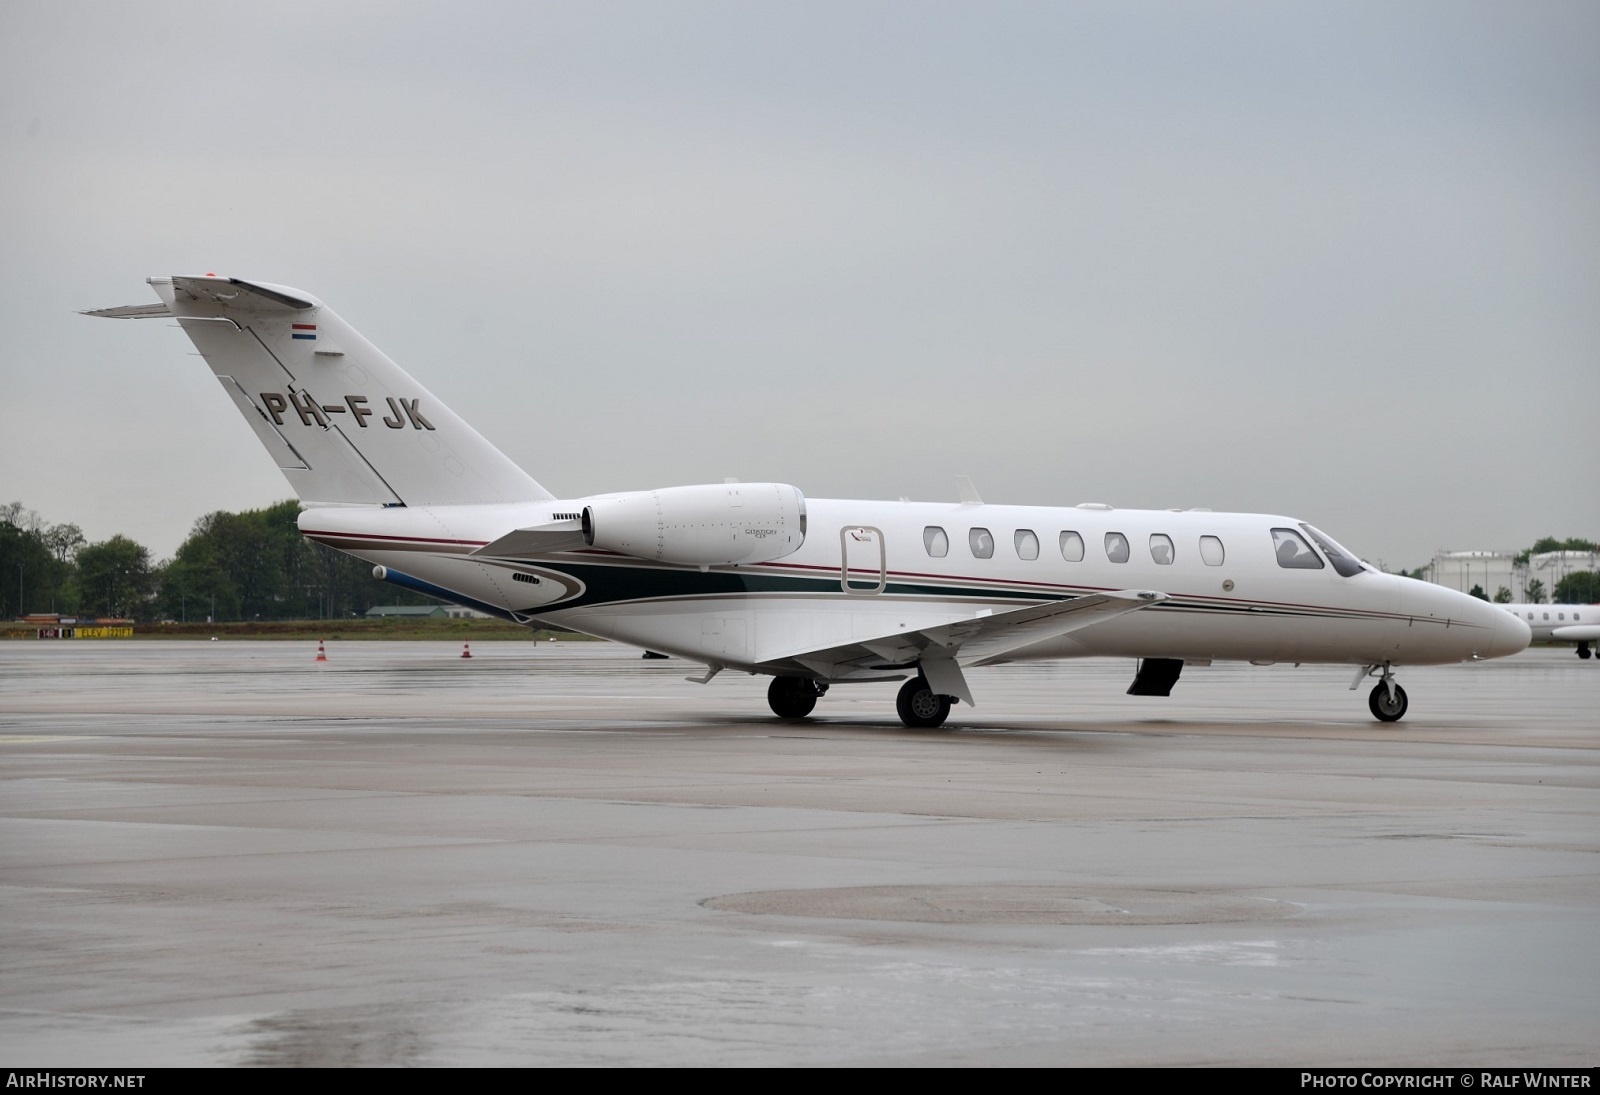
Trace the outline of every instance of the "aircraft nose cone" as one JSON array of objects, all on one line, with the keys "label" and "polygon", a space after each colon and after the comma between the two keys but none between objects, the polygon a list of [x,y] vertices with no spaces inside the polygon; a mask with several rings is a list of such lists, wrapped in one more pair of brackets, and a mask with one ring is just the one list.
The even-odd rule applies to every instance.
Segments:
[{"label": "aircraft nose cone", "polygon": [[1489,657],[1500,657],[1518,653],[1527,647],[1531,641],[1532,633],[1527,623],[1511,613],[1501,610],[1496,610],[1499,619],[1495,622],[1489,649],[1484,656]]}]

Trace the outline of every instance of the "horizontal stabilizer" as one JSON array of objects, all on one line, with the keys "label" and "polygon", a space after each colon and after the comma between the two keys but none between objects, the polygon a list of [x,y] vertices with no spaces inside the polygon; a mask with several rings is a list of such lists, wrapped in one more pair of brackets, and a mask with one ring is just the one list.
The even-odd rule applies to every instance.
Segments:
[{"label": "horizontal stabilizer", "polygon": [[135,319],[170,317],[174,314],[165,303],[129,305],[82,311],[83,315],[100,318]]},{"label": "horizontal stabilizer", "polygon": [[501,557],[521,557],[541,555],[577,549],[586,546],[580,522],[576,520],[564,520],[528,528],[513,530],[471,553],[477,555]]},{"label": "horizontal stabilizer", "polygon": [[286,311],[304,311],[317,307],[319,302],[303,298],[281,288],[232,278],[208,276],[175,276],[170,279],[178,299],[221,305],[226,307],[261,312]]}]

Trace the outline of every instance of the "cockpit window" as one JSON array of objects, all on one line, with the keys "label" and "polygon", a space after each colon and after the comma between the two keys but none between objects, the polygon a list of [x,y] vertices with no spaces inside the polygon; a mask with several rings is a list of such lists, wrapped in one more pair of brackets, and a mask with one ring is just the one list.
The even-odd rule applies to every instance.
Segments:
[{"label": "cockpit window", "polygon": [[1275,554],[1280,567],[1291,569],[1323,569],[1324,565],[1322,561],[1298,533],[1288,528],[1272,528],[1271,533],[1273,538]]},{"label": "cockpit window", "polygon": [[1344,577],[1349,577],[1359,573],[1366,568],[1361,561],[1326,535],[1308,524],[1302,522],[1300,526],[1322,550],[1337,573]]}]

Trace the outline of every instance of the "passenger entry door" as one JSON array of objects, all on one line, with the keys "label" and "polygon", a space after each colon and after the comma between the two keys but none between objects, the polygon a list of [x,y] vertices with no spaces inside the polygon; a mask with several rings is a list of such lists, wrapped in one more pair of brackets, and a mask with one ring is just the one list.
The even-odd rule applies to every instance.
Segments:
[{"label": "passenger entry door", "polygon": [[840,531],[841,549],[841,588],[846,594],[865,595],[877,595],[884,591],[887,583],[886,548],[881,529],[869,526],[846,526]]}]

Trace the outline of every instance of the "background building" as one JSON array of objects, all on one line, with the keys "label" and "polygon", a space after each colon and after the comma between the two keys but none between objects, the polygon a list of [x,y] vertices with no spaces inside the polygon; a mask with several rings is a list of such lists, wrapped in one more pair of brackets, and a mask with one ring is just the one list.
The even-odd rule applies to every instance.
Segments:
[{"label": "background building", "polygon": [[398,617],[403,618],[489,618],[488,614],[461,606],[449,604],[433,604],[420,606],[398,605],[382,605],[374,606],[365,613],[368,618]]},{"label": "background building", "polygon": [[1510,600],[1518,602],[1526,601],[1527,567],[1519,563],[1517,553],[1490,551],[1440,551],[1423,571],[1427,581],[1468,593],[1477,585],[1491,600],[1502,587],[1510,592]]},{"label": "background building", "polygon": [[[1567,550],[1528,555],[1519,553],[1488,551],[1440,551],[1423,570],[1423,577],[1431,582],[1469,593],[1476,585],[1492,600],[1500,589],[1508,589],[1511,601],[1522,603],[1533,601],[1549,602],[1560,581],[1575,572],[1600,570],[1600,552]],[[1536,582],[1540,597],[1529,596],[1529,587]]]},{"label": "background building", "polygon": [[1541,583],[1545,596],[1541,599],[1548,601],[1559,583],[1569,575],[1575,572],[1600,570],[1600,552],[1566,550],[1531,555],[1526,566],[1526,580],[1529,585],[1536,580]]}]

